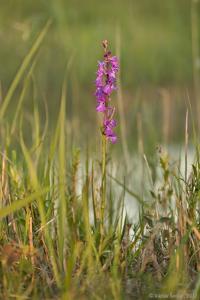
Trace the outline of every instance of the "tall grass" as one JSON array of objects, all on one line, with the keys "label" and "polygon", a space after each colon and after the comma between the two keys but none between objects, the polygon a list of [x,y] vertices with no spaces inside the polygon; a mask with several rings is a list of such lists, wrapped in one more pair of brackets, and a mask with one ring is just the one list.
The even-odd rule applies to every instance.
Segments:
[{"label": "tall grass", "polygon": [[[195,299],[200,298],[200,231],[199,196],[200,173],[199,146],[196,145],[196,157],[190,174],[181,174],[180,165],[171,162],[167,153],[162,149],[158,150],[158,160],[154,170],[150,167],[142,145],[142,126],[140,116],[138,119],[140,154],[144,159],[142,172],[148,171],[149,180],[142,180],[142,187],[151,186],[148,194],[137,195],[125,181],[121,180],[119,171],[116,178],[109,170],[110,160],[104,156],[101,162],[88,146],[82,152],[70,143],[71,139],[68,133],[66,113],[68,109],[67,88],[67,77],[70,70],[70,62],[66,70],[66,76],[63,82],[56,125],[53,131],[49,130],[48,110],[44,126],[40,111],[35,101],[33,114],[27,117],[23,104],[24,95],[30,88],[34,67],[37,62],[37,53],[48,28],[49,24],[44,27],[27,55],[2,102],[0,110],[1,131],[0,190],[0,258],[0,298],[5,299],[133,299],[164,298],[165,294],[171,297],[185,297],[189,295]],[[125,198],[128,193],[139,204],[138,221],[130,220],[125,203]],[[17,107],[10,121],[6,118],[6,111],[13,98],[16,89],[19,83],[21,91]],[[185,160],[187,163],[188,129],[188,114],[185,132],[186,140]],[[101,173],[105,185],[102,193]],[[156,175],[158,167],[161,172],[161,176]],[[21,79],[26,69],[28,74]],[[120,186],[121,192],[116,191]]]}]

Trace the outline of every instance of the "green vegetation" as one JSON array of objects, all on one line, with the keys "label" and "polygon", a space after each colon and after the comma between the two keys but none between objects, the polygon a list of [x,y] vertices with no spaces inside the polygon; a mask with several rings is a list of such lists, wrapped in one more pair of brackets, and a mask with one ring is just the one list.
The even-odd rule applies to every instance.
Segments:
[{"label": "green vegetation", "polygon": [[[75,57],[75,75],[84,86],[90,85],[93,79],[94,67],[100,54],[99,42],[105,38],[109,39],[114,49],[116,42],[116,33],[120,31],[122,48],[121,59],[123,82],[131,88],[135,88],[137,84],[184,84],[192,81],[191,11],[191,0],[170,0],[166,1],[152,0],[97,1],[92,0],[78,1],[43,1],[39,0],[33,1],[11,0],[9,1],[1,1],[0,21],[1,27],[1,43],[4,47],[0,49],[1,66],[0,77],[8,83],[10,79],[10,74],[15,72],[18,63],[26,52],[28,44],[32,42],[33,33],[37,32],[46,19],[51,18],[54,24],[48,37],[48,42],[44,50],[46,56],[42,55],[42,62],[38,71],[41,75],[40,80],[50,88],[50,83],[53,87],[62,81],[65,60],[73,53]],[[44,76],[48,71],[48,78]]]},{"label": "green vegetation", "polygon": [[[191,173],[187,175],[188,117],[186,117],[185,142],[185,174],[181,175],[180,164],[170,162],[167,153],[159,148],[157,162],[153,164],[144,154],[143,141],[140,115],[137,116],[139,155],[143,160],[142,175],[142,191],[138,194],[128,186],[130,174],[123,179],[124,174],[118,168],[117,177],[112,173],[112,166],[115,162],[110,148],[106,156],[107,171],[105,175],[105,157],[99,161],[101,151],[98,133],[94,125],[92,139],[97,140],[97,151],[93,152],[94,146],[89,141],[85,141],[85,148],[77,149],[74,137],[74,132],[82,131],[82,127],[77,126],[72,129],[66,114],[70,108],[68,94],[68,81],[73,63],[74,56],[67,60],[64,73],[60,99],[57,103],[57,116],[52,125],[45,96],[42,105],[38,103],[38,86],[35,82],[35,67],[39,68],[38,59],[42,61],[44,53],[39,54],[38,50],[50,25],[47,23],[26,55],[7,92],[3,95],[0,110],[0,139],[1,143],[0,176],[0,219],[0,299],[130,299],[169,298],[190,298],[198,300],[200,296],[200,242],[200,215],[199,211],[200,167],[199,148],[194,125],[193,132],[196,155]],[[130,195],[138,205],[138,220],[129,220],[124,204],[126,195]],[[32,99],[32,111],[26,109],[27,92]],[[106,179],[106,188],[101,188]],[[120,156],[122,165],[125,160]],[[116,191],[120,186],[121,192]]]},{"label": "green vegetation", "polygon": [[[127,136],[129,147],[135,148],[137,139],[131,138],[137,136],[137,115],[141,115],[143,125],[145,150],[158,142],[179,142],[184,139],[181,134],[185,116],[183,103],[187,102],[189,96],[191,102],[194,103],[193,78],[196,74],[193,70],[193,60],[198,63],[198,57],[192,46],[192,27],[198,28],[198,19],[196,24],[191,17],[192,3],[195,3],[197,18],[199,13],[199,2],[187,0],[170,0],[166,1],[154,0],[126,0],[122,1],[116,0],[105,1],[89,0],[72,0],[66,1],[62,0],[50,1],[37,0],[33,1],[14,0],[2,1],[0,12],[0,59],[1,63],[0,78],[3,96],[5,95],[10,83],[32,43],[45,22],[50,19],[52,24],[46,37],[31,75],[33,79],[25,95],[24,108],[29,115],[33,111],[33,102],[38,101],[39,109],[44,114],[44,99],[48,104],[50,126],[54,128],[59,107],[58,101],[67,63],[72,60],[67,82],[67,97],[68,101],[67,118],[72,125],[72,129],[75,133],[81,123],[83,141],[78,137],[80,144],[92,134],[91,129],[96,122],[93,113],[92,96],[94,89],[94,82],[97,60],[101,58],[100,41],[107,38],[112,46],[113,53],[120,52],[121,76],[124,108],[127,122]],[[19,89],[17,89],[8,112],[13,110],[17,104]],[[194,35],[194,44],[199,45],[199,38]],[[6,117],[10,117],[13,113],[8,113]],[[195,86],[199,86],[197,79]]]}]

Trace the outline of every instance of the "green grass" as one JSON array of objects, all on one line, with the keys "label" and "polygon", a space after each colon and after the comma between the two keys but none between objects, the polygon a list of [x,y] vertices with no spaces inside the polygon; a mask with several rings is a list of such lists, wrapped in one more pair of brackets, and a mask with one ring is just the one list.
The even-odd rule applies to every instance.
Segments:
[{"label": "green grass", "polygon": [[[193,299],[200,299],[200,283],[199,279],[200,259],[199,243],[200,239],[200,216],[199,212],[200,180],[199,146],[194,132],[194,145],[196,149],[196,155],[191,173],[182,175],[179,164],[170,161],[168,154],[162,149],[158,150],[156,164],[149,161],[144,154],[142,130],[138,115],[138,133],[139,155],[143,161],[141,184],[143,189],[138,195],[131,187],[130,174],[120,174],[119,168],[116,179],[110,170],[116,162],[109,146],[107,156],[101,159],[100,135],[94,126],[93,133],[97,140],[96,153],[90,143],[85,142],[85,148],[78,149],[73,139],[73,133],[67,115],[70,104],[67,94],[68,80],[73,62],[73,56],[67,63],[60,98],[57,102],[57,116],[52,129],[47,103],[44,99],[44,115],[39,106],[36,95],[35,76],[33,70],[37,66],[39,50],[42,40],[48,28],[46,24],[30,49],[3,99],[0,111],[0,139],[1,143],[0,176],[0,219],[0,299],[145,299],[163,297],[169,295],[183,298],[194,293]],[[138,203],[139,220],[134,222],[129,217],[124,206],[127,193]],[[28,89],[32,88],[33,106],[31,114],[27,113],[24,99]],[[188,131],[188,121],[186,117],[185,142],[185,165],[187,165]],[[8,107],[12,105],[18,94],[17,105],[8,113]],[[121,156],[121,165],[125,161]],[[121,192],[117,190],[120,186]]]}]

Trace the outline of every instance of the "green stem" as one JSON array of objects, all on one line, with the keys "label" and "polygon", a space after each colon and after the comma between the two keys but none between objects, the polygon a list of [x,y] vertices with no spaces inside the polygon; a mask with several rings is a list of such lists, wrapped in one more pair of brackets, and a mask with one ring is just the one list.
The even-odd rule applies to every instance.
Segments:
[{"label": "green stem", "polygon": [[104,217],[105,213],[106,195],[106,137],[103,133],[102,136],[102,175],[101,192],[101,207],[100,224],[100,233],[101,237],[100,242],[100,250],[102,247],[103,238],[104,232]]}]

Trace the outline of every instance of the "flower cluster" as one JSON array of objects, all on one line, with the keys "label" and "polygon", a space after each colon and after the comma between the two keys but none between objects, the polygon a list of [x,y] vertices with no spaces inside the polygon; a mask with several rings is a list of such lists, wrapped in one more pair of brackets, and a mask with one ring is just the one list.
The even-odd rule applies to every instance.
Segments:
[{"label": "flower cluster", "polygon": [[107,138],[109,140],[113,143],[117,142],[117,137],[113,130],[116,126],[116,122],[113,118],[115,108],[109,105],[111,93],[116,89],[116,76],[119,69],[119,64],[117,56],[112,56],[111,52],[107,50],[107,41],[104,41],[103,44],[105,52],[103,61],[98,62],[98,67],[96,81],[96,90],[95,94],[97,102],[96,111],[104,113],[103,127],[102,125],[102,132]]}]

